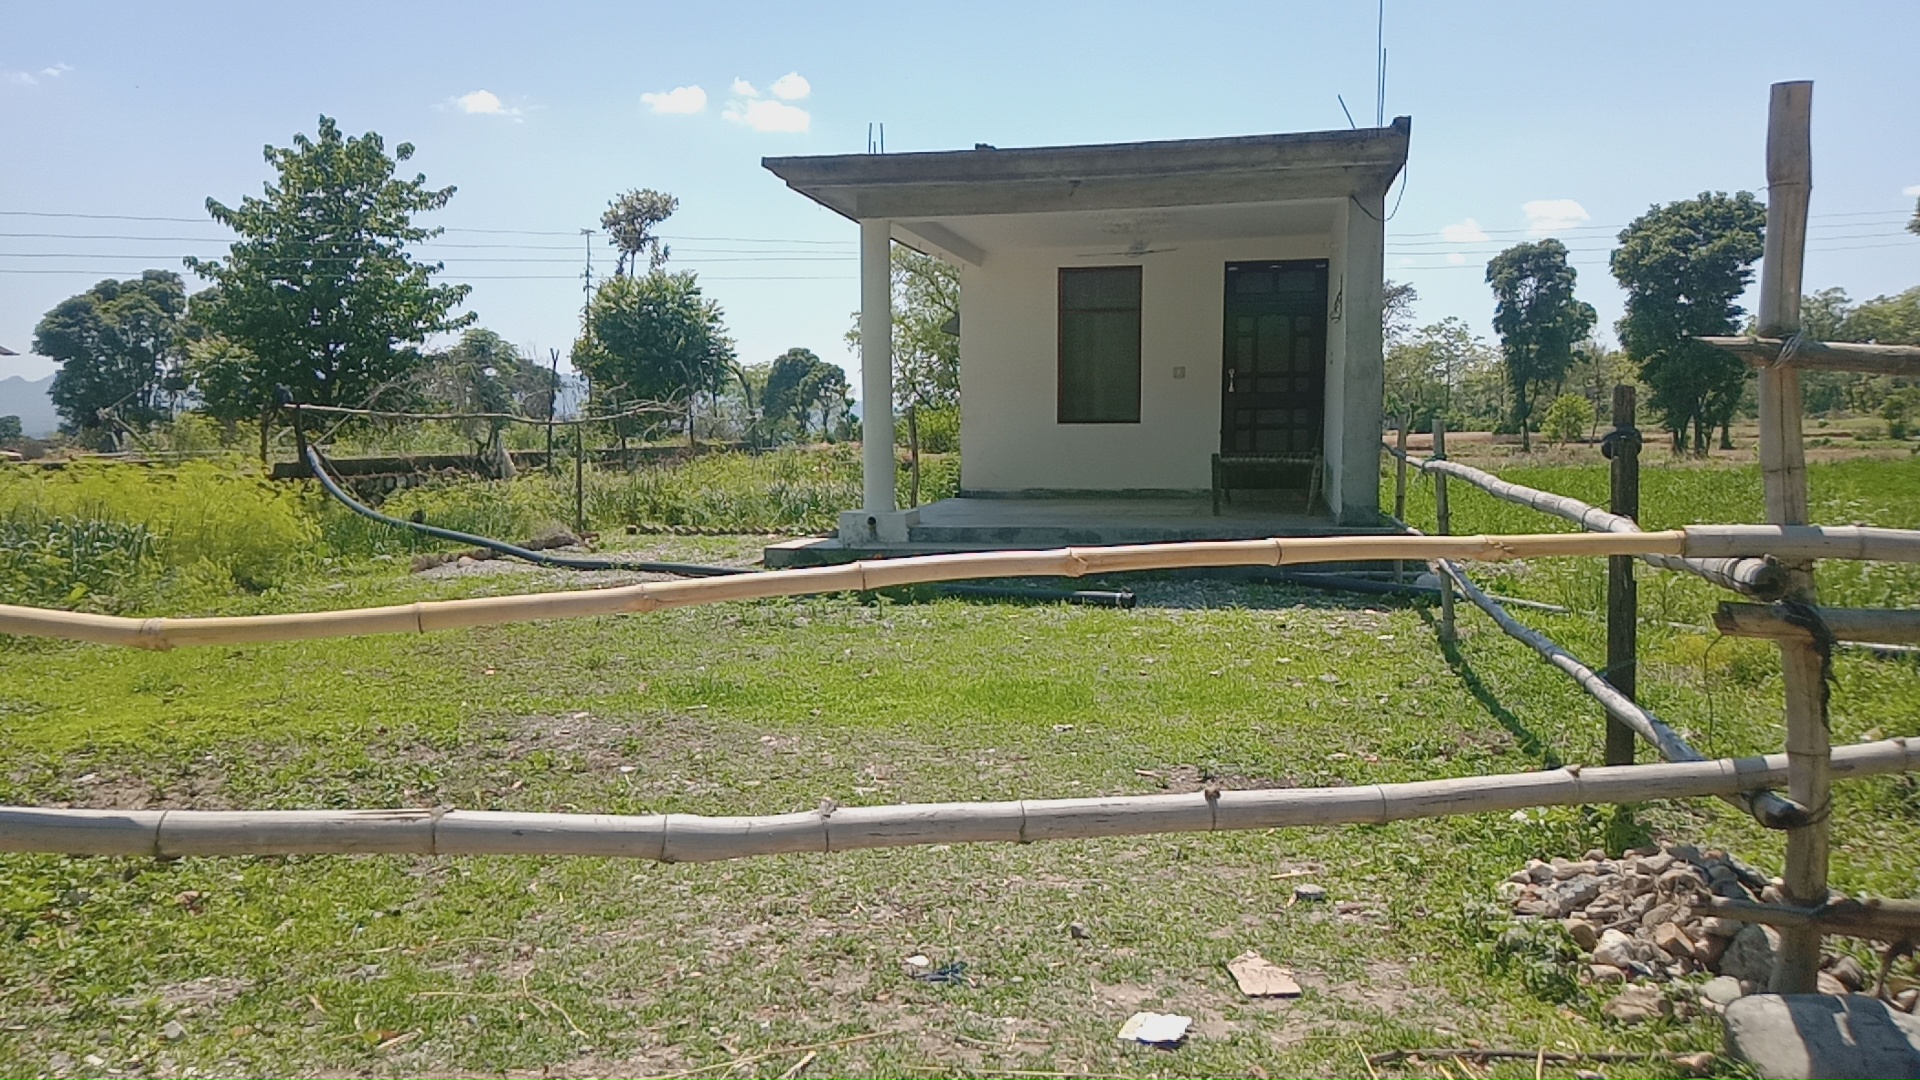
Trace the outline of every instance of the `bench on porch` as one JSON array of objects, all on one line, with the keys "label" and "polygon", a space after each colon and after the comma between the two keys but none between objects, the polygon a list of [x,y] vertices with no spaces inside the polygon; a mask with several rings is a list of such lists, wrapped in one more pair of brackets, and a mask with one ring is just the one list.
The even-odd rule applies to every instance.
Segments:
[{"label": "bench on porch", "polygon": [[1293,486],[1285,481],[1294,477],[1302,466],[1309,469],[1307,507],[1310,512],[1319,495],[1324,467],[1324,455],[1317,451],[1298,453],[1216,453],[1212,455],[1212,495],[1213,515],[1220,516],[1223,497],[1230,505],[1232,489],[1269,490]]}]

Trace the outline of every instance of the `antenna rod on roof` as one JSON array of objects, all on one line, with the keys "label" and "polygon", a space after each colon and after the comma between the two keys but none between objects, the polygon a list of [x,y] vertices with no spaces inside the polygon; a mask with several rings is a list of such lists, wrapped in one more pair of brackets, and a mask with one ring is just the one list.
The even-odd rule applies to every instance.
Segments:
[{"label": "antenna rod on roof", "polygon": [[1345,114],[1351,128],[1357,130],[1357,123],[1354,121],[1349,108],[1345,104],[1343,96],[1336,94],[1336,98]]},{"label": "antenna rod on roof", "polygon": [[1384,126],[1385,58],[1384,37],[1384,8],[1385,0],[1378,0],[1376,56],[1376,127]]}]

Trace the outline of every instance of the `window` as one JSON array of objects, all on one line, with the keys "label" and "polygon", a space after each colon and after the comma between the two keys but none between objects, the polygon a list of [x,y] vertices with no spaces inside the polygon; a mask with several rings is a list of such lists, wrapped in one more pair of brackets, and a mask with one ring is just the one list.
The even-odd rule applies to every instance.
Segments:
[{"label": "window", "polygon": [[1058,421],[1062,423],[1138,423],[1140,419],[1141,379],[1141,309],[1142,271],[1139,266],[1088,268],[1064,268],[1059,271]]}]

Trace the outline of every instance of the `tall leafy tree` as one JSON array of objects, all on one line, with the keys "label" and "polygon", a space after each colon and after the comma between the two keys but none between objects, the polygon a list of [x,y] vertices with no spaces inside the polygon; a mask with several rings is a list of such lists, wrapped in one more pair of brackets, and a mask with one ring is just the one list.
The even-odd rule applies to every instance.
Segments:
[{"label": "tall leafy tree", "polygon": [[181,321],[187,306],[182,277],[170,271],[150,270],[137,279],[105,280],[53,307],[36,326],[33,350],[61,364],[51,388],[51,399],[66,431],[87,436],[97,435],[108,422],[101,411],[110,410],[123,421],[138,426],[167,418],[170,394],[176,389],[182,349]]},{"label": "tall leafy tree", "polygon": [[1642,379],[1652,390],[1650,403],[1672,436],[1675,451],[1685,450],[1690,428],[1695,452],[1705,453],[1715,425],[1725,433],[1740,400],[1748,374],[1739,359],[1693,340],[1696,336],[1733,334],[1744,311],[1736,301],[1752,280],[1754,262],[1762,255],[1766,208],[1749,193],[1706,192],[1693,199],[1652,207],[1621,231],[1611,262],[1612,273],[1627,294],[1624,314],[1617,326],[1621,343],[1639,365]]},{"label": "tall leafy tree", "polygon": [[654,229],[678,209],[678,199],[672,195],[649,189],[634,189],[612,199],[600,222],[617,250],[616,277],[639,272],[640,257],[646,254],[648,271],[659,270],[667,261],[671,250],[654,234]]},{"label": "tall leafy tree", "polygon": [[[959,272],[952,264],[895,243],[891,250],[893,386],[896,407],[927,410],[957,407],[959,399]],[[849,347],[857,352],[860,338],[857,311],[845,339]]]},{"label": "tall leafy tree", "polygon": [[719,304],[704,297],[693,274],[656,271],[644,275],[615,277],[600,285],[589,303],[583,332],[573,349],[573,365],[590,379],[593,397],[607,410],[654,402],[684,412],[690,439],[692,435],[694,404],[701,395],[712,395],[732,372],[736,362],[732,339],[726,336]]},{"label": "tall leafy tree", "polygon": [[1417,429],[1430,427],[1434,415],[1456,415],[1455,392],[1468,372],[1489,365],[1491,351],[1463,320],[1450,316],[1440,322],[1397,335],[1399,339],[1385,353],[1386,408],[1392,417],[1412,417]]},{"label": "tall leafy tree", "polygon": [[1578,272],[1567,263],[1567,249],[1558,239],[1548,239],[1518,244],[1495,256],[1488,264],[1486,278],[1496,298],[1494,326],[1500,338],[1505,370],[1513,396],[1512,421],[1521,434],[1523,451],[1530,451],[1529,430],[1534,389],[1542,385],[1559,383],[1573,359],[1573,347],[1588,335],[1597,317],[1593,308],[1573,295]]},{"label": "tall leafy tree", "polygon": [[793,347],[774,360],[768,373],[763,394],[763,410],[770,421],[794,421],[804,434],[808,429],[811,415],[818,409],[822,436],[829,434],[834,413],[848,408],[850,388],[843,369],[821,359],[809,349]]},{"label": "tall leafy tree", "polygon": [[186,259],[187,265],[216,286],[196,317],[208,330],[258,360],[252,380],[236,379],[199,388],[207,401],[240,387],[249,405],[259,403],[265,381],[288,390],[296,401],[358,407],[404,391],[404,383],[426,362],[420,347],[429,336],[466,327],[475,316],[452,314],[471,287],[433,282],[442,264],[417,262],[408,245],[439,235],[442,230],[414,225],[414,215],[444,207],[456,189],[428,187],[424,175],[398,179],[394,169],[413,155],[412,144],[398,143],[390,157],[378,133],[346,138],[332,118],[320,117],[317,136],[295,135],[292,148],[265,147],[264,158],[277,174],[258,198],[247,196],[235,207],[208,198],[209,216],[238,234],[225,259]]},{"label": "tall leafy tree", "polygon": [[[1827,288],[1802,298],[1802,331],[1807,335],[1821,341],[1862,342],[1885,344],[1920,344],[1920,287],[1855,303],[1842,288]],[[1920,386],[1920,380],[1862,373],[1805,371],[1801,380],[1804,405],[1811,412],[1849,411],[1859,413],[1872,412]]]}]

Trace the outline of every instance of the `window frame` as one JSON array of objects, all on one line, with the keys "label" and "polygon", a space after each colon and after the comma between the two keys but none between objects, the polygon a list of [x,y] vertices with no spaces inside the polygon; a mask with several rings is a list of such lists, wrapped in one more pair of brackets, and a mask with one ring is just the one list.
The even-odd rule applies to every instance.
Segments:
[{"label": "window frame", "polygon": [[[1058,267],[1056,279],[1056,425],[1140,424],[1142,420],[1144,387],[1144,268],[1136,263],[1115,265]],[[1136,375],[1132,414],[1130,418],[1096,419],[1067,418],[1064,413],[1067,396],[1065,361],[1067,315],[1069,311],[1066,304],[1066,283],[1070,274],[1093,271],[1131,271],[1139,284],[1136,294],[1138,298],[1132,307],[1078,307],[1071,310],[1078,312],[1132,312],[1135,320],[1135,332],[1138,343],[1135,360]]]}]

